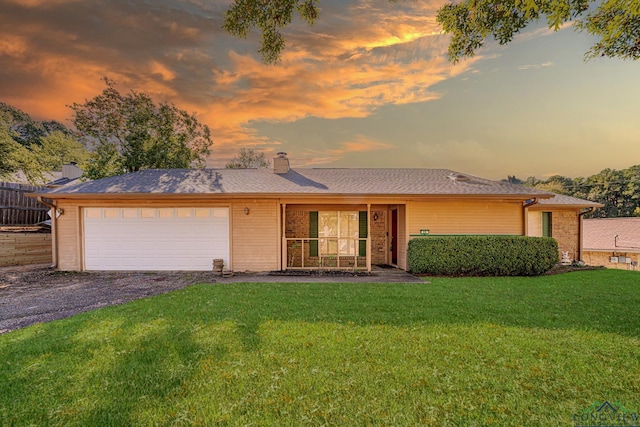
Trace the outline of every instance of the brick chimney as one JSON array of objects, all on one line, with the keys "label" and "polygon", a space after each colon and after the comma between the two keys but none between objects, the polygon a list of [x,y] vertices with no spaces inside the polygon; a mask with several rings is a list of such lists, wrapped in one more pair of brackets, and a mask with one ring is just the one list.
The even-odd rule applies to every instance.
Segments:
[{"label": "brick chimney", "polygon": [[273,159],[273,169],[274,173],[279,174],[284,174],[288,173],[290,169],[289,160],[286,152],[278,152],[277,157]]}]

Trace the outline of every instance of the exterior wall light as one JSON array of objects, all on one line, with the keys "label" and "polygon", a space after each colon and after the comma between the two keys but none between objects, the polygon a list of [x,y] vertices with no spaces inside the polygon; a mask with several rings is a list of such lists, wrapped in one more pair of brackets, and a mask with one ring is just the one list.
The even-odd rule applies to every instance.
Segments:
[{"label": "exterior wall light", "polygon": [[244,213],[245,215],[249,215],[250,210],[248,209],[250,208],[246,207],[244,209]]}]

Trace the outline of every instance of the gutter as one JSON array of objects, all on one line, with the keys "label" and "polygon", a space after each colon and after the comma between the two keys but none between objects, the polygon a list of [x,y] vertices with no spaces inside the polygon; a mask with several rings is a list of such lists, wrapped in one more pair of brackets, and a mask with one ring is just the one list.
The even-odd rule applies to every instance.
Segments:
[{"label": "gutter", "polygon": [[596,207],[590,207],[585,210],[581,211],[578,215],[579,221],[578,227],[579,225],[579,231],[578,229],[579,234],[578,239],[579,237],[578,252],[578,260],[582,262],[584,262],[583,257],[583,216],[594,211]]},{"label": "gutter", "polygon": [[37,196],[38,202],[50,208],[52,212],[51,218],[52,240],[52,263],[51,267],[55,269],[58,267],[58,252],[57,229],[57,217],[65,212],[56,206],[56,205],[45,201],[42,196]]}]

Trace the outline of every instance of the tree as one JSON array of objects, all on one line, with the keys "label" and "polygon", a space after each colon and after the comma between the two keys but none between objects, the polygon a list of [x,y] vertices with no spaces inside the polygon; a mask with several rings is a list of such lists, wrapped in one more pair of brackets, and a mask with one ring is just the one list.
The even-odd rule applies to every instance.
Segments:
[{"label": "tree", "polygon": [[74,162],[78,164],[84,164],[88,157],[88,153],[86,149],[77,139],[58,130],[39,139],[41,144],[32,146],[31,151],[36,160],[42,167],[46,171],[58,171],[62,169],[62,165]]},{"label": "tree", "polygon": [[34,145],[40,145],[41,139],[57,131],[71,137],[73,133],[61,123],[56,121],[37,121],[33,119],[26,112],[0,101],[0,112],[4,113],[7,118],[11,123],[10,128],[12,132],[12,138],[23,146],[30,147]]},{"label": "tree", "polygon": [[259,30],[261,37],[261,46],[259,50],[265,63],[274,63],[278,61],[285,44],[285,40],[281,30],[291,23],[295,12],[299,18],[311,25],[313,25],[319,13],[318,6],[318,0],[279,0],[275,1],[263,0],[235,0],[227,11],[223,28],[232,35],[245,39],[249,31],[255,28]]},{"label": "tree", "polygon": [[[449,59],[454,63],[465,57],[471,57],[484,43],[487,38],[492,37],[502,44],[511,42],[515,34],[532,23],[544,18],[549,28],[556,31],[565,24],[572,22],[577,29],[585,30],[599,39],[586,54],[587,58],[604,56],[636,60],[640,57],[640,2],[636,0],[603,0],[589,12],[591,0],[462,0],[442,6],[437,13],[437,21],[443,28],[444,32],[452,36],[449,47]],[[318,0],[235,0],[227,11],[224,28],[231,34],[244,39],[251,29],[257,29],[261,35],[261,46],[259,50],[265,63],[277,63],[285,44],[281,30],[291,23],[294,13],[311,26],[319,16]]]},{"label": "tree", "polygon": [[106,87],[101,94],[81,104],[75,103],[70,106],[74,113],[72,121],[78,131],[82,141],[93,148],[86,165],[85,174],[88,178],[95,179],[145,169],[204,167],[212,143],[208,126],[199,122],[194,114],[190,114],[172,104],[163,102],[156,104],[148,94],[132,91],[124,95],[117,90],[113,81],[105,78]]},{"label": "tree", "polygon": [[503,179],[502,181],[508,183],[521,185],[524,183],[514,175],[513,176],[509,175],[508,175],[507,179]]},{"label": "tree", "polygon": [[0,179],[9,179],[16,173],[22,171],[30,182],[35,182],[42,181],[43,177],[43,171],[42,167],[34,158],[27,147],[25,147],[16,141],[16,132],[12,130],[13,120],[12,116],[0,110]]},{"label": "tree", "polygon": [[260,168],[266,168],[270,167],[270,162],[266,158],[264,153],[257,153],[251,148],[241,148],[237,156],[224,166],[228,169],[237,169]]},{"label": "tree", "polygon": [[549,28],[557,32],[564,24],[573,22],[575,27],[599,38],[586,54],[586,58],[605,57],[615,57],[625,59],[640,59],[640,3],[636,0],[604,0],[593,10],[589,11],[591,0],[463,0],[458,3],[449,3],[438,11],[437,22],[442,25],[444,32],[452,36],[449,47],[449,59],[455,62],[464,57],[471,57],[484,43],[487,38],[492,37],[503,45],[512,41],[515,34],[530,24],[544,18]]},{"label": "tree", "polygon": [[619,217],[640,216],[640,164],[623,170],[605,169],[598,173],[585,178],[581,177],[573,179],[557,175],[545,180],[540,180],[534,177],[530,177],[523,181],[523,185],[557,193],[597,202],[605,205],[594,212],[593,217]]},{"label": "tree", "polygon": [[61,170],[63,164],[71,162],[82,163],[87,157],[87,152],[85,148],[62,123],[54,121],[35,121],[26,113],[5,103],[0,102],[0,176],[4,179],[10,179],[18,172],[22,172],[29,182],[36,184],[46,181],[48,172]]}]

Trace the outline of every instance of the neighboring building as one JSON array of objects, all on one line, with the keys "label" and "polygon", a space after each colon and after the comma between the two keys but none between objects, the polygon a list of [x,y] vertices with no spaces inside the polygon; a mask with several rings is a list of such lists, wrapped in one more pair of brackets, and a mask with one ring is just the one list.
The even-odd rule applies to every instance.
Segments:
[{"label": "neighboring building", "polygon": [[238,271],[266,271],[299,268],[369,269],[376,264],[390,264],[407,269],[407,244],[410,239],[459,234],[533,235],[536,222],[528,219],[539,211],[551,213],[551,236],[559,238],[560,250],[579,254],[580,212],[600,205],[585,201],[538,205],[554,198],[553,194],[533,188],[475,177],[443,169],[291,169],[286,155],[280,152],[271,169],[148,170],[87,182],[79,182],[34,195],[49,200],[57,213],[54,223],[54,262],[60,270],[211,270],[213,259],[223,259],[226,268]]},{"label": "neighboring building", "polygon": [[639,270],[640,260],[640,218],[634,217],[632,218],[609,218],[584,220],[584,261],[589,265],[599,265],[611,268],[630,270]]}]

